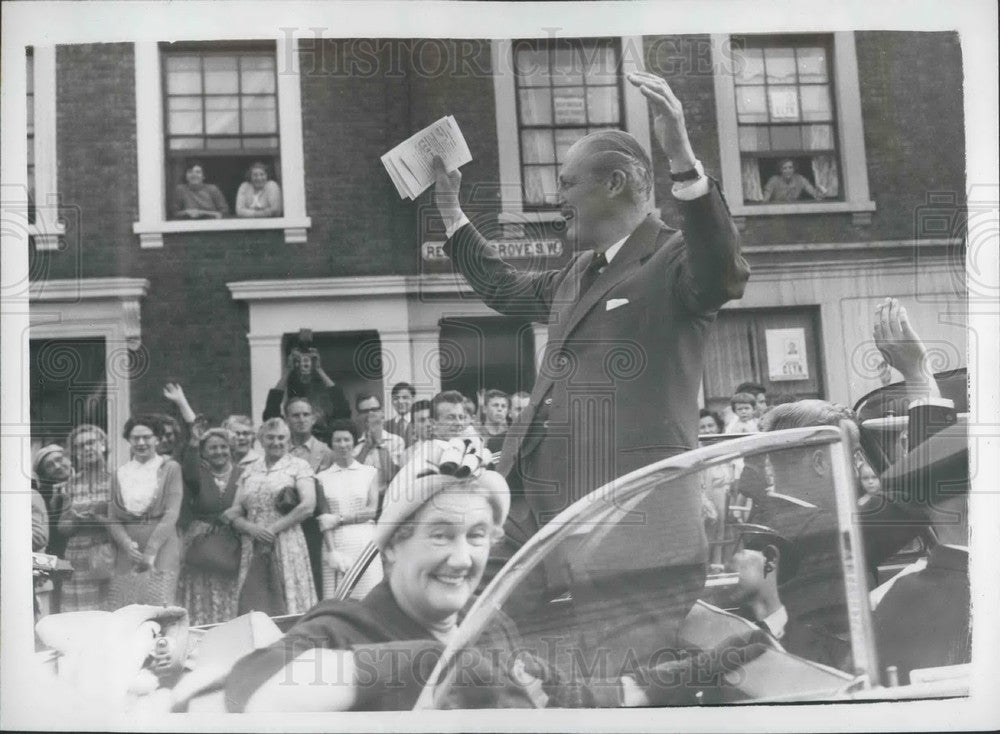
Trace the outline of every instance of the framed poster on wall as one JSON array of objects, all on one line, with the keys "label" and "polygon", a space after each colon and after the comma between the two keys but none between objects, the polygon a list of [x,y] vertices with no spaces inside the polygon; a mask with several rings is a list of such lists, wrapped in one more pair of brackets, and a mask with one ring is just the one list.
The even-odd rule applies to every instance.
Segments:
[{"label": "framed poster on wall", "polygon": [[772,382],[805,380],[809,380],[809,366],[806,351],[805,329],[801,328],[787,328],[785,329],[765,329],[765,338],[769,378]]}]

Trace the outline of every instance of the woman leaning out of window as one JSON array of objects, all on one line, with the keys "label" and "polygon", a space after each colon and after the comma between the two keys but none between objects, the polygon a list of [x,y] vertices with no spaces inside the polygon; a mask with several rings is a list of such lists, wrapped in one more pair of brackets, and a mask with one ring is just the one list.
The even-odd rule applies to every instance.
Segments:
[{"label": "woman leaning out of window", "polygon": [[275,181],[269,179],[266,164],[260,161],[255,161],[247,171],[247,181],[241,184],[237,192],[235,209],[238,217],[278,217],[282,215],[282,196],[279,184]]},{"label": "woman leaning out of window", "polygon": [[185,182],[176,185],[172,205],[172,214],[174,219],[217,219],[229,215],[229,208],[223,195],[217,186],[205,182],[204,170],[200,162],[189,162],[185,169]]}]

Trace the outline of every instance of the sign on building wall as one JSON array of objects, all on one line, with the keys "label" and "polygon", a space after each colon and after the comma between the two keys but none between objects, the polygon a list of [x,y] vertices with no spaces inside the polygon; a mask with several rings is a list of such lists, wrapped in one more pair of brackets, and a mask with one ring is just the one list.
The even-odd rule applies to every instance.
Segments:
[{"label": "sign on building wall", "polygon": [[768,89],[771,118],[774,120],[799,120],[799,110],[797,89],[794,86],[789,88],[772,88]]},{"label": "sign on building wall", "polygon": [[805,333],[804,328],[789,328],[787,329],[765,329],[765,337],[769,377],[769,381],[792,381],[809,379],[809,366],[806,354]]},{"label": "sign on building wall", "polygon": [[586,124],[586,114],[585,101],[583,96],[560,96],[556,95],[553,99],[556,124]]},{"label": "sign on building wall", "polygon": [[[507,239],[490,241],[490,246],[494,248],[498,256],[503,259],[518,259],[538,257],[558,257],[562,255],[563,249],[563,242],[558,239]],[[444,242],[425,242],[422,246],[422,258],[426,261],[448,260],[443,249]]]}]

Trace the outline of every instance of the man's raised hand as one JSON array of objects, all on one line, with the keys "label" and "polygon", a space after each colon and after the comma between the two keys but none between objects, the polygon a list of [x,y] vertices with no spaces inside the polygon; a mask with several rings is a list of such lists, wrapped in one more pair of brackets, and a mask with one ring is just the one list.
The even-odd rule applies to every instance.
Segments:
[{"label": "man's raised hand", "polygon": [[873,334],[875,344],[889,365],[899,370],[907,381],[924,381],[928,376],[925,370],[926,348],[920,338],[909,323],[906,309],[895,298],[887,298],[876,306]]},{"label": "man's raised hand", "polygon": [[683,107],[665,80],[651,73],[640,71],[627,74],[628,81],[638,88],[647,99],[654,112],[654,130],[657,140],[669,159],[671,168],[675,172],[686,171],[694,167],[696,159],[690,144],[684,118]]},{"label": "man's raised hand", "polygon": [[447,229],[462,218],[462,213],[459,203],[459,192],[461,184],[461,173],[458,169],[448,172],[440,156],[435,156],[432,163],[436,179],[434,191],[434,201]]}]

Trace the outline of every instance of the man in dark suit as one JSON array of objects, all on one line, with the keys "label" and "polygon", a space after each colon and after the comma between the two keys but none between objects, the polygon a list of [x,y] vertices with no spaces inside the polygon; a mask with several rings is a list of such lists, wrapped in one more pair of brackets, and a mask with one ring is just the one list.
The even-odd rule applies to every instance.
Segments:
[{"label": "man in dark suit", "polygon": [[765,526],[745,524],[734,528],[738,534],[737,547],[728,566],[739,576],[737,585],[732,590],[732,601],[738,605],[738,613],[745,618],[756,623],[788,652],[813,661],[836,667],[842,666],[848,660],[850,647],[847,642],[836,636],[815,628],[802,620],[800,610],[783,602],[782,587],[795,578],[799,564],[799,554],[794,543],[773,529]]},{"label": "man in dark suit", "polygon": [[406,447],[411,446],[416,440],[410,418],[410,411],[416,395],[415,389],[409,382],[398,382],[391,389],[391,402],[396,415],[385,422],[385,427],[388,432],[403,437]]},{"label": "man in dark suit", "polygon": [[[880,664],[897,668],[900,684],[909,683],[912,669],[969,663],[971,657],[970,620],[970,583],[968,573],[968,520],[969,464],[967,427],[958,422],[953,402],[943,397],[930,369],[926,347],[910,323],[905,308],[896,299],[886,299],[877,309],[873,336],[887,363],[904,376],[908,399],[909,451],[881,476],[882,491],[891,507],[899,508],[899,515],[915,524],[926,523],[932,527],[936,544],[930,550],[924,567],[911,573],[903,572],[879,590],[881,598],[872,615]],[[860,519],[867,525],[877,529],[877,508]],[[883,522],[882,535],[889,536],[894,527]],[[899,545],[898,539],[889,548]]]},{"label": "man in dark suit", "polygon": [[[663,79],[643,72],[628,77],[653,106],[655,136],[669,159],[674,197],[679,200],[684,220],[682,234],[665,226],[651,211],[652,163],[636,140],[622,131],[602,131],[586,136],[571,147],[559,176],[559,200],[568,242],[577,251],[563,269],[522,273],[496,256],[459,207],[460,172],[447,172],[438,160],[435,199],[449,237],[444,250],[486,304],[503,314],[525,316],[548,324],[548,342],[529,405],[507,433],[499,469],[512,485],[512,510],[506,529],[508,554],[571,503],[618,476],[697,445],[698,389],[702,374],[704,341],[718,310],[727,300],[741,298],[749,273],[730,214],[716,182],[706,177],[690,146],[681,104]],[[701,527],[699,497],[675,497],[667,514]],[[685,550],[694,563],[705,553],[704,536]]]}]

